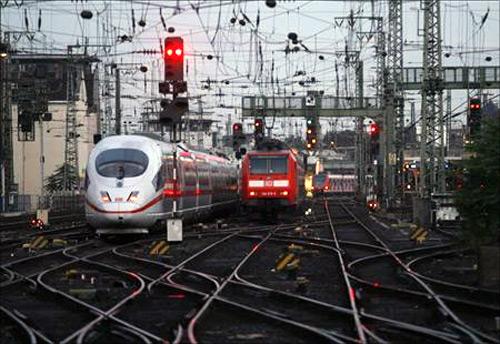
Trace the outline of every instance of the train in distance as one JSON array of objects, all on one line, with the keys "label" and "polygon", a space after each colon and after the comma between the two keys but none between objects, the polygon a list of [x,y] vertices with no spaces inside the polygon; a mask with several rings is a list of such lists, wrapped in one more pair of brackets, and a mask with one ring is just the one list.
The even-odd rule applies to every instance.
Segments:
[{"label": "train in distance", "polygon": [[106,137],[98,143],[90,154],[85,177],[86,203],[85,208],[87,224],[99,234],[150,233],[154,228],[163,226],[166,220],[174,213],[185,220],[207,216],[218,210],[234,207],[238,201],[238,172],[237,165],[225,157],[192,150],[182,144],[167,143],[152,135],[121,135]]},{"label": "train in distance", "polygon": [[242,161],[241,170],[241,199],[243,207],[255,210],[286,209],[292,210],[301,206],[305,199],[305,168],[306,164],[305,157],[295,150],[287,147],[278,140],[267,140],[260,143],[254,151],[247,152]]}]

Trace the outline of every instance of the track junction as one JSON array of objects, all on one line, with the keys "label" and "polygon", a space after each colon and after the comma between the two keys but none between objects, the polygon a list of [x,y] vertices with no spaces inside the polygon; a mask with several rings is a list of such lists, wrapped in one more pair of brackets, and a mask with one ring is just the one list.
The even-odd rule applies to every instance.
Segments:
[{"label": "track junction", "polygon": [[170,342],[211,343],[234,342],[411,342],[448,343],[475,342],[498,343],[494,320],[500,312],[499,291],[478,288],[468,279],[467,284],[429,273],[428,265],[467,252],[456,246],[448,235],[436,232],[423,245],[417,245],[401,232],[382,225],[356,203],[348,199],[315,198],[306,212],[286,219],[263,219],[250,215],[234,215],[222,221],[193,225],[182,243],[167,243],[163,234],[102,240],[89,234],[81,224],[60,222],[57,227],[40,233],[25,229],[3,242],[1,248],[1,292],[2,330],[4,342],[90,343],[107,342]]}]

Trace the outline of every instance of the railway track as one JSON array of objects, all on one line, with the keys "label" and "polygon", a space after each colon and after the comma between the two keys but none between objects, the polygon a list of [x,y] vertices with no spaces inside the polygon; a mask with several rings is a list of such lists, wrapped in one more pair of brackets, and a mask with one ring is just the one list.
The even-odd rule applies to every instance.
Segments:
[{"label": "railway track", "polygon": [[[421,316],[415,317],[420,320],[425,319],[423,314],[428,314],[426,327],[435,329],[444,328],[454,332],[461,336],[462,340],[494,342],[499,342],[492,334],[484,332],[480,329],[463,321],[449,305],[452,301],[471,308],[477,309],[478,303],[471,303],[469,299],[451,298],[436,292],[432,284],[427,281],[410,268],[409,264],[404,261],[404,254],[409,252],[416,253],[412,250],[400,252],[392,249],[385,242],[378,233],[367,226],[360,217],[341,203],[339,208],[345,213],[349,213],[356,222],[355,228],[369,234],[379,245],[385,249],[384,253],[369,257],[361,258],[351,263],[349,267],[353,270],[352,277],[356,277],[358,282],[363,281],[365,286],[370,286],[366,299],[376,300],[372,292],[391,289],[392,294],[399,298],[399,309],[397,303],[391,306],[398,310],[391,317],[400,319],[405,316],[403,309],[413,310],[408,314],[415,313],[415,309],[423,309]],[[415,295],[416,291],[427,298],[428,302],[422,303],[423,299],[413,301],[410,295]],[[436,251],[446,251],[450,247],[445,245],[444,247],[436,247]],[[368,261],[377,261],[377,265],[366,265]],[[390,288],[381,288],[382,284]],[[374,307],[368,304],[367,309]],[[411,318],[406,322],[412,322]],[[328,207],[327,200],[325,206]]]},{"label": "railway track", "polygon": [[[448,244],[394,249],[387,245],[377,230],[364,228],[359,217],[341,204],[321,199],[312,203],[307,213],[278,224],[251,223],[235,216],[223,226],[200,226],[185,235],[185,242],[167,245],[162,254],[152,253],[162,238],[158,235],[116,243],[107,243],[89,237],[67,247],[14,258],[0,266],[6,277],[0,286],[2,293],[9,296],[0,302],[3,329],[8,329],[9,337],[26,342],[98,343],[103,342],[144,343],[165,342],[217,343],[224,342],[331,342],[335,343],[408,341],[456,343],[477,340],[494,343],[490,335],[465,322],[465,332],[457,327],[458,323],[447,312],[444,317],[440,307],[443,303],[460,322],[454,306],[473,307],[457,295],[451,297],[440,290],[433,295],[405,274],[397,274],[406,266],[411,266],[453,248]],[[388,281],[375,280],[363,270],[375,266],[387,275]],[[435,288],[434,284],[416,273],[415,278]],[[405,314],[405,309],[419,316]],[[57,325],[67,321],[69,326]],[[299,261],[294,268],[294,257]],[[46,314],[45,309],[56,310]]]}]

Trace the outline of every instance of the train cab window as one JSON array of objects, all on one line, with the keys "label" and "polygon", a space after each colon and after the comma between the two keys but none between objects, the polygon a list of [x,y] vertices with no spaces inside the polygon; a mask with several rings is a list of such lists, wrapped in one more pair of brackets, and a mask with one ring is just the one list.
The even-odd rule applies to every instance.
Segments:
[{"label": "train cab window", "polygon": [[263,157],[250,157],[250,170],[251,174],[286,174],[288,170],[288,163],[287,156],[267,156]]},{"label": "train cab window", "polygon": [[326,175],[324,174],[318,174],[313,177],[313,186],[317,187],[321,187],[325,184],[326,180]]},{"label": "train cab window", "polygon": [[267,163],[268,162],[267,158],[259,157],[251,157],[250,160],[250,170],[252,174],[266,174],[268,170]]},{"label": "train cab window", "polygon": [[269,173],[274,174],[286,174],[287,172],[287,165],[288,161],[286,156],[275,156],[277,157],[270,156],[269,159]]},{"label": "train cab window", "polygon": [[96,169],[99,174],[104,177],[112,177],[120,179],[139,176],[144,173],[148,166],[149,159],[145,153],[139,150],[133,149],[125,149],[121,148],[119,149],[111,149],[104,151],[97,156],[95,164],[96,164]]}]

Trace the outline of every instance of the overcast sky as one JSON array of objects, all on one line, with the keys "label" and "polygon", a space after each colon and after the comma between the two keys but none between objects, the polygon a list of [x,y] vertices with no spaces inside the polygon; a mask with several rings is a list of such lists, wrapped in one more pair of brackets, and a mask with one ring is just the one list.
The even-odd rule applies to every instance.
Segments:
[{"label": "overcast sky", "polygon": [[[347,21],[334,18],[348,16],[352,11],[355,15],[383,17],[385,28],[387,21],[387,1],[277,1],[276,8],[269,8],[264,1],[27,1],[0,0],[2,11],[2,31],[21,31],[26,29],[26,19],[30,30],[37,31],[32,39],[18,36],[17,47],[36,52],[66,52],[67,44],[83,43],[86,39],[90,45],[108,44],[112,46],[109,51],[99,48],[88,48],[104,60],[146,65],[150,69],[145,75],[133,69],[123,77],[123,94],[141,97],[135,101],[124,100],[123,112],[127,114],[140,113],[143,102],[152,96],[156,97],[157,84],[163,72],[162,57],[133,53],[145,49],[159,49],[161,41],[168,36],[182,36],[185,41],[187,76],[191,96],[203,95],[205,110],[223,114],[234,113],[235,109],[220,109],[219,105],[240,107],[242,95],[301,94],[308,90],[324,90],[326,94],[334,94],[336,86],[335,64],[338,66],[341,80],[347,76],[347,82],[342,81],[340,90],[343,95],[353,95],[354,89],[353,73],[345,74],[344,57],[337,53],[345,50],[346,42],[355,50],[361,50],[361,57],[365,64],[365,95],[373,95],[374,68],[376,36],[360,41],[354,33],[358,31],[368,32],[376,30],[375,21],[357,20],[350,38]],[[443,50],[451,55],[443,60],[443,66],[469,65],[500,65],[499,43],[500,31],[500,1],[443,1],[441,5]],[[419,1],[404,1],[404,66],[420,66],[422,58],[420,31],[423,17]],[[453,106],[458,108],[465,98],[465,92],[453,91]],[[293,45],[286,36],[291,32],[296,33],[303,45]],[[93,18],[86,20],[79,15],[83,10],[92,11]],[[312,77],[318,82],[307,87],[301,86],[298,81],[309,81]],[[300,46],[299,52],[285,53],[287,47]],[[419,106],[419,93],[409,95]],[[168,33],[163,26],[162,15],[166,28],[175,28],[175,33]],[[143,28],[139,24],[140,19],[146,22]],[[489,63],[485,59],[488,55],[493,59]],[[118,39],[126,35],[130,40]],[[42,22],[38,31],[39,17]]]}]

